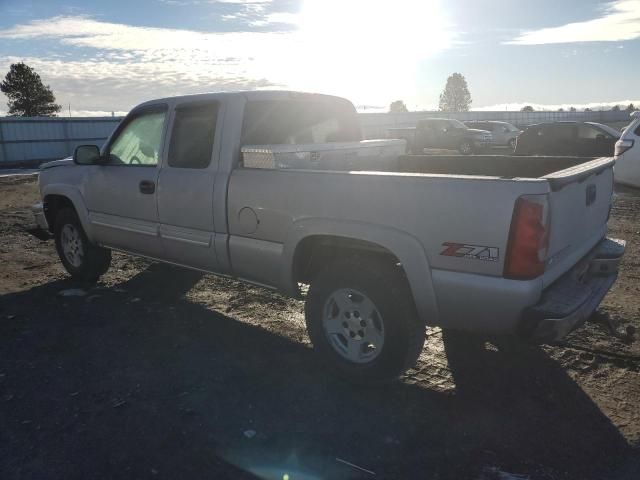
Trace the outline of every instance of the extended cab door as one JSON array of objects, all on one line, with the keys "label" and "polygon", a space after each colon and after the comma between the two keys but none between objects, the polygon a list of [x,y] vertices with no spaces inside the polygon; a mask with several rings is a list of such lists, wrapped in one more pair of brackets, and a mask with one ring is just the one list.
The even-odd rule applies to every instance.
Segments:
[{"label": "extended cab door", "polygon": [[178,104],[174,112],[166,161],[161,168],[159,179],[158,199],[159,231],[166,259],[179,264],[216,272],[218,265],[214,244],[214,214],[213,205],[214,183],[218,168],[218,164],[221,124],[218,120],[221,109],[219,102],[211,100]]},{"label": "extended cab door", "polygon": [[103,155],[106,159],[103,164],[90,166],[91,171],[85,176],[84,195],[95,239],[101,244],[153,257],[161,256],[162,249],[158,235],[158,221],[156,199],[156,186],[167,114],[167,106],[163,104],[143,107],[131,113],[118,128],[103,151]]}]

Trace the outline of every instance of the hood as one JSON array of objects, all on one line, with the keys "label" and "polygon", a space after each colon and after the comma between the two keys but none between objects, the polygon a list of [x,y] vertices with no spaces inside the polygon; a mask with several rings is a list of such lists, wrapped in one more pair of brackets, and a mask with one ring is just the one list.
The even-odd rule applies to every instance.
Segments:
[{"label": "hood", "polygon": [[74,164],[73,159],[73,157],[68,157],[63,159],[47,162],[40,165],[41,170],[55,167],[72,165]]}]

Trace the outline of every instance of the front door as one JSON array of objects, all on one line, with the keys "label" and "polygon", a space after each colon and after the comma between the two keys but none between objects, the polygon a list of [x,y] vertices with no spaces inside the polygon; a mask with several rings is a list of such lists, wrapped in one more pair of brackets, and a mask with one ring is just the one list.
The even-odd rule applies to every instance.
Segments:
[{"label": "front door", "polygon": [[167,112],[165,104],[133,111],[120,126],[104,150],[105,163],[88,167],[93,170],[87,175],[84,194],[89,212],[89,217],[95,238],[101,244],[153,257],[162,257],[162,247],[158,234],[158,220],[156,199],[157,183]]}]

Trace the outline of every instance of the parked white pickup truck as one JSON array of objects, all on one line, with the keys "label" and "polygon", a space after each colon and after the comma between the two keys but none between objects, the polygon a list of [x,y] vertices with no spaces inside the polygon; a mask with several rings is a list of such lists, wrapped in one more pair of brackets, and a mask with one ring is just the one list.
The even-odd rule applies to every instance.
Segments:
[{"label": "parked white pickup truck", "polygon": [[395,377],[415,362],[423,346],[425,325],[494,334],[512,334],[543,341],[558,340],[578,326],[596,309],[616,278],[625,242],[606,238],[613,186],[613,159],[537,158],[494,156],[401,156],[404,144],[394,141],[362,142],[356,112],[348,100],[322,95],[267,91],[207,94],[154,100],[136,107],[122,122],[100,151],[96,146],[78,146],[73,158],[44,164],[39,177],[42,203],[35,211],[39,224],[53,232],[61,261],[72,277],[93,282],[109,269],[111,248],[182,266],[234,277],[301,297],[307,284],[305,315],[313,345],[339,373],[360,381],[377,381]]}]

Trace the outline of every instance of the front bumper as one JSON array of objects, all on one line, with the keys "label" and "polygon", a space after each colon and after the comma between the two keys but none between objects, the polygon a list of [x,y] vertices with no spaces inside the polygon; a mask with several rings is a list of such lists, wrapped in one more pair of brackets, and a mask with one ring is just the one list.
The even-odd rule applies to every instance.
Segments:
[{"label": "front bumper", "polygon": [[525,310],[519,329],[521,335],[529,339],[541,342],[550,342],[559,341],[586,321],[597,308],[617,278],[618,266],[625,250],[625,240],[604,238],[582,261],[545,290],[539,303]]},{"label": "front bumper", "polygon": [[49,227],[44,211],[43,203],[39,203],[32,206],[32,212],[34,216],[36,224],[37,224],[38,228],[45,231],[49,231]]}]

